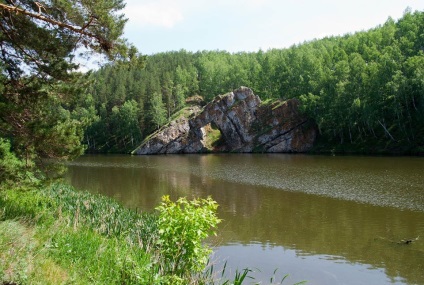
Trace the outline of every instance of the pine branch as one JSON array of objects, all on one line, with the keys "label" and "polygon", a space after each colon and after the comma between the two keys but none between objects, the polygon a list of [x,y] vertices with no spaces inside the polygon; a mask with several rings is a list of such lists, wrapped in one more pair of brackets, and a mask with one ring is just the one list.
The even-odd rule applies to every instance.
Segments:
[{"label": "pine branch", "polygon": [[95,17],[91,17],[89,22],[82,27],[77,27],[45,16],[40,13],[34,13],[15,6],[12,6],[0,3],[0,8],[5,11],[13,12],[17,14],[22,14],[30,17],[36,19],[55,25],[59,27],[67,29],[76,33],[82,35],[95,39],[106,52],[110,51],[112,44],[100,36],[90,32],[86,30],[94,21]]}]

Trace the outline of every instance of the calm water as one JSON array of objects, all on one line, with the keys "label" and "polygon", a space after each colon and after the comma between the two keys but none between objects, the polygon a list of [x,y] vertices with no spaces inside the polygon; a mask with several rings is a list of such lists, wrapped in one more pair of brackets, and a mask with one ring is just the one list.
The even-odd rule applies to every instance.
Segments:
[{"label": "calm water", "polygon": [[[289,272],[289,277],[283,284],[305,280],[312,284],[424,284],[424,158],[406,157],[374,157],[318,156],[275,154],[234,154],[230,155],[109,156],[85,156],[70,164],[67,178],[75,187],[115,197],[128,207],[151,211],[158,205],[162,195],[168,194],[175,199],[180,196],[197,197],[211,196],[220,204],[219,215],[224,221],[220,224],[218,238],[209,241],[215,250],[213,258],[219,268],[227,260],[227,267],[232,271],[249,267],[255,271],[250,274],[267,285],[274,272],[277,280]],[[421,239],[408,245],[400,245],[398,241],[417,237]]]}]

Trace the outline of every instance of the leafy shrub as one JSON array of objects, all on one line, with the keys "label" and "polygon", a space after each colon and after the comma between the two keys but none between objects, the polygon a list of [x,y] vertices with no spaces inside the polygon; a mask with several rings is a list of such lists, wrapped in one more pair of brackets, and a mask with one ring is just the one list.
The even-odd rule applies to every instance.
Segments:
[{"label": "leafy shrub", "polygon": [[215,233],[214,229],[221,220],[217,218],[216,211],[219,205],[209,197],[206,199],[196,199],[189,201],[185,198],[180,198],[176,202],[172,202],[168,196],[163,196],[161,205],[156,208],[159,212],[158,229],[159,234],[158,243],[161,255],[161,265],[166,274],[184,277],[188,274],[192,274],[197,273],[203,270],[207,264],[208,258],[211,252],[210,248],[202,244],[202,241],[210,235]]},{"label": "leafy shrub", "polygon": [[3,138],[0,138],[0,188],[5,186],[16,185],[21,186],[33,185],[37,183],[38,181],[35,176],[32,167],[32,162],[28,161],[27,162],[20,159],[11,151],[11,145],[9,141]]}]

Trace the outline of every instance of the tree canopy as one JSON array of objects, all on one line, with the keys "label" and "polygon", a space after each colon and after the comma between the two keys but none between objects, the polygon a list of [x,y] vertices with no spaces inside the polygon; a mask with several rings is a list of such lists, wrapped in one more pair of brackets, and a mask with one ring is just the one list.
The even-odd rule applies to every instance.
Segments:
[{"label": "tree canopy", "polygon": [[0,0],[0,137],[10,141],[12,151],[19,157],[24,158],[29,166],[31,161],[39,162],[43,158],[70,158],[81,154],[83,150],[81,143],[85,127],[94,119],[89,109],[83,111],[80,103],[86,101],[85,95],[87,87],[83,74],[79,73],[76,58],[81,51],[104,54],[108,59],[122,61],[139,59],[136,49],[128,44],[122,36],[126,19],[120,12],[125,6],[123,0],[59,0],[55,1],[43,0],[36,1],[28,0]]}]

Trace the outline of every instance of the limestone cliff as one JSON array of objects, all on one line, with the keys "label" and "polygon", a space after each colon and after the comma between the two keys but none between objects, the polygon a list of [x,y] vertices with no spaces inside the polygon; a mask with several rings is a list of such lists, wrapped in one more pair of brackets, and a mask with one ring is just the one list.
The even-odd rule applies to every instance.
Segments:
[{"label": "limestone cliff", "polygon": [[304,152],[309,150],[313,145],[316,135],[316,128],[308,119],[298,112],[299,100],[293,99],[283,102],[276,102],[266,105],[261,103],[260,98],[254,94],[252,90],[246,87],[242,87],[227,94],[218,96],[211,102],[204,106],[202,110],[193,108],[191,116],[183,117],[171,122],[149,137],[132,153],[137,154],[160,154],[214,152]]}]

